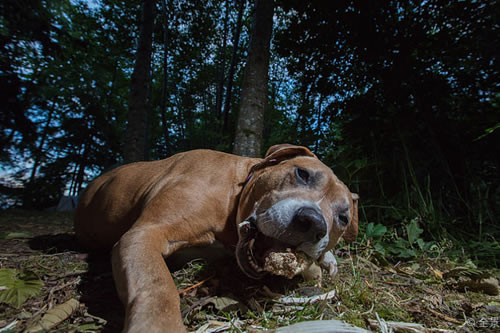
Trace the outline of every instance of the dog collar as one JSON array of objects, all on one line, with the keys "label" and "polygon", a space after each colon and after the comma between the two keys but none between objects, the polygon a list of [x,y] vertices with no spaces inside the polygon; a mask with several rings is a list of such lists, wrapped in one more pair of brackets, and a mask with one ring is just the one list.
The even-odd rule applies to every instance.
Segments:
[{"label": "dog collar", "polygon": [[243,184],[242,187],[242,188],[246,188],[245,187],[253,177],[254,172],[252,172],[254,171],[250,172]]}]

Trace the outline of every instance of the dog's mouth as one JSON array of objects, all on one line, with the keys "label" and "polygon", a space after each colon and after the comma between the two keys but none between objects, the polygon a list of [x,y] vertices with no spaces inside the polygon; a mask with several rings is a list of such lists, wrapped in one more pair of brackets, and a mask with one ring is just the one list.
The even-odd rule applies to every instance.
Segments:
[{"label": "dog's mouth", "polygon": [[298,251],[293,247],[277,239],[267,236],[260,232],[253,218],[251,218],[238,224],[238,230],[239,238],[236,249],[236,256],[238,264],[244,273],[248,276],[255,279],[260,279],[269,273],[290,278],[300,273],[312,264],[313,260],[302,252]]}]

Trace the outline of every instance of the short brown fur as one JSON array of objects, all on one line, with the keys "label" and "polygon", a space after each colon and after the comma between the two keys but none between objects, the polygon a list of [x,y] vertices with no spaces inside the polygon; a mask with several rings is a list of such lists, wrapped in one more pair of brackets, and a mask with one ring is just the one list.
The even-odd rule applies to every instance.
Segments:
[{"label": "short brown fur", "polygon": [[[279,197],[281,183],[295,165],[321,170],[326,175],[323,186],[313,191],[298,190],[293,195],[316,200],[326,196],[321,205],[330,226],[330,241],[328,249],[333,247],[345,231],[351,240],[357,233],[357,200],[353,200],[348,188],[323,164],[307,148],[289,145],[278,145],[270,148],[265,159],[248,158],[207,150],[197,150],[175,155],[165,160],[134,163],[117,168],[99,177],[89,185],[80,200],[75,217],[75,229],[78,240],[91,249],[112,249],[112,267],[117,290],[126,310],[124,332],[185,332],[179,308],[179,297],[173,279],[163,259],[179,249],[190,246],[212,244],[216,239],[233,250],[238,240],[236,225],[248,216],[255,205],[264,198],[271,204]],[[333,212],[331,204],[347,193],[350,201],[351,221],[346,231],[333,223]]]}]

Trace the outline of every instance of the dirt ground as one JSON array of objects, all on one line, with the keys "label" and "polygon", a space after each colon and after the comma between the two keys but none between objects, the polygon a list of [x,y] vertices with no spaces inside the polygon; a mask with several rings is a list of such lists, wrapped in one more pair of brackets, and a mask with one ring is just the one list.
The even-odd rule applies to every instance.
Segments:
[{"label": "dirt ground", "polygon": [[[467,283],[472,273],[459,261],[442,256],[433,259],[427,258],[393,264],[383,263],[375,257],[367,244],[340,248],[335,251],[339,261],[339,274],[334,278],[325,277],[320,287],[314,283],[306,283],[300,276],[290,280],[278,277],[271,277],[258,281],[248,279],[239,270],[233,258],[221,249],[203,250],[210,254],[204,259],[187,259],[188,253],[182,258],[173,258],[169,261],[182,299],[181,310],[189,331],[206,332],[224,331],[237,332],[261,332],[303,321],[314,320],[340,319],[356,326],[377,331],[383,322],[418,323],[423,325],[415,332],[500,332],[500,297],[492,294],[499,275],[497,270],[480,271],[478,279],[487,278],[493,281],[493,287],[483,288]],[[17,308],[0,302],[0,332],[21,332],[37,323],[49,310],[72,299],[79,301],[66,318],[47,331],[56,332],[119,332],[122,324],[123,310],[114,287],[110,266],[109,254],[90,254],[76,244],[72,226],[72,213],[29,212],[16,210],[0,213],[0,269],[15,269],[34,272],[44,283],[40,293],[28,299]],[[314,295],[329,293],[330,297],[319,302],[312,302]],[[296,296],[294,303],[285,302],[283,296]]]}]

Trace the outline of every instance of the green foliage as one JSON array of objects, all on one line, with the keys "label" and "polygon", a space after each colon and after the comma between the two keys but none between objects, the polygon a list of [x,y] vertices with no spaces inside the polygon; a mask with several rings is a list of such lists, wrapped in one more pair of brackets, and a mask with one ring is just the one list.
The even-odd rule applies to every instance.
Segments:
[{"label": "green foliage", "polygon": [[0,302],[5,303],[17,308],[20,308],[23,303],[30,297],[37,295],[41,290],[44,284],[32,271],[21,271],[14,269],[8,269],[2,268],[0,271],[0,294]]},{"label": "green foliage", "polygon": [[[360,217],[390,227],[397,227],[406,219],[420,218],[424,238],[438,240],[463,231],[481,240],[485,228],[498,239],[498,213],[499,160],[494,153],[499,133],[493,129],[498,122],[498,93],[494,82],[500,82],[500,72],[495,64],[498,57],[484,33],[488,30],[499,43],[498,27],[488,29],[498,18],[499,4],[490,2],[403,2],[391,1],[375,4],[361,1],[345,2],[324,2],[313,6],[295,1],[284,4],[284,9],[297,14],[288,17],[289,25],[277,32],[276,50],[284,57],[292,58],[287,64],[287,68],[297,82],[299,91],[305,91],[303,105],[310,110],[319,108],[310,102],[311,98],[325,98],[330,102],[321,112],[323,123],[328,123],[318,138],[325,149],[319,152],[347,184],[361,194]],[[317,115],[307,115],[310,123],[316,123]],[[475,141],[486,129],[489,134]],[[464,59],[481,59],[473,63]],[[367,161],[363,165],[354,161]]]},{"label": "green foliage", "polygon": [[371,222],[367,224],[366,229],[363,235],[364,238],[366,239],[379,240],[385,235],[387,231],[387,227],[383,225],[379,224],[375,224]]},{"label": "green foliage", "polygon": [[423,255],[430,255],[435,254],[437,247],[436,243],[433,241],[427,242],[422,238],[424,230],[419,225],[419,218],[415,218],[403,224],[403,231],[399,235],[397,229],[392,230],[392,232],[388,232],[388,228],[385,226],[380,224],[368,223],[363,234],[363,240],[368,241],[379,254],[390,259],[391,257],[401,259],[408,259]]}]

